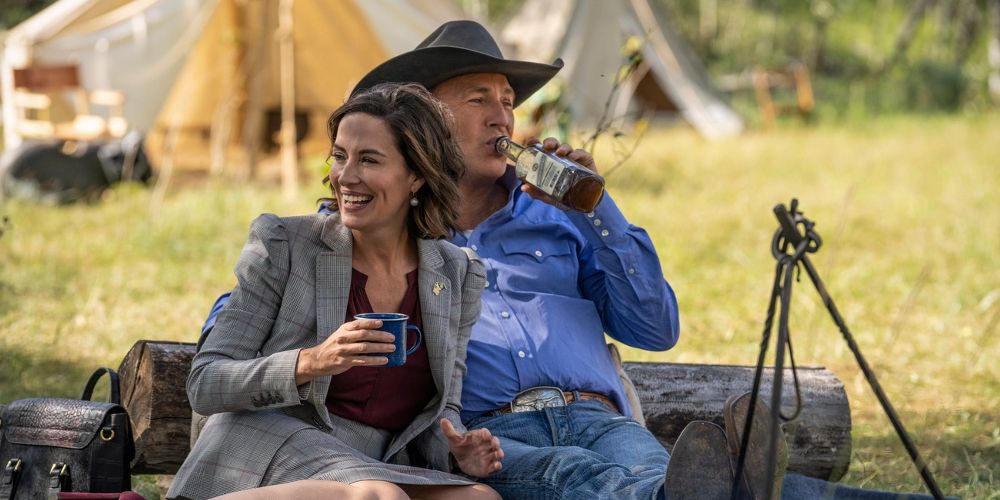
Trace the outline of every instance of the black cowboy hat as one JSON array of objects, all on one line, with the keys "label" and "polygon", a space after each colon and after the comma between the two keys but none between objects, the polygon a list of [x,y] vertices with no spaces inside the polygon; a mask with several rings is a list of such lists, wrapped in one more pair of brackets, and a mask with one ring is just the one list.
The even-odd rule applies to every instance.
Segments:
[{"label": "black cowboy hat", "polygon": [[552,65],[505,59],[493,38],[484,27],[474,21],[460,20],[447,22],[442,25],[411,51],[389,59],[372,70],[355,86],[352,95],[380,83],[395,82],[416,82],[429,89],[453,77],[474,73],[498,73],[506,76],[515,93],[514,107],[518,105],[549,81],[563,66],[562,59],[556,59]]}]

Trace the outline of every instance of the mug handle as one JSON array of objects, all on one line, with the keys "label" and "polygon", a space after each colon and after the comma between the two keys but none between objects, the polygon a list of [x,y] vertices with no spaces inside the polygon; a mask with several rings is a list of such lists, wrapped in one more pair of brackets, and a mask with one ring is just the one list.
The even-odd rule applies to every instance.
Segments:
[{"label": "mug handle", "polygon": [[416,340],[413,346],[406,351],[406,356],[412,355],[417,349],[420,345],[422,341],[422,333],[420,328],[416,325],[407,323],[407,330],[414,330],[416,333]]}]

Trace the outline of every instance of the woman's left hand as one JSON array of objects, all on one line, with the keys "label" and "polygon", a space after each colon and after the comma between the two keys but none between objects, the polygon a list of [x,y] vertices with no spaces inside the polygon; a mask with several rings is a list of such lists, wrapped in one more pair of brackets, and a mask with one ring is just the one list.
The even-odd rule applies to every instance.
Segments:
[{"label": "woman's left hand", "polygon": [[474,477],[486,477],[502,469],[501,461],[504,455],[498,438],[492,436],[488,429],[477,429],[461,434],[454,427],[451,422],[446,419],[441,419],[440,424],[443,432],[448,441],[451,452],[455,457],[459,467],[464,473]]}]

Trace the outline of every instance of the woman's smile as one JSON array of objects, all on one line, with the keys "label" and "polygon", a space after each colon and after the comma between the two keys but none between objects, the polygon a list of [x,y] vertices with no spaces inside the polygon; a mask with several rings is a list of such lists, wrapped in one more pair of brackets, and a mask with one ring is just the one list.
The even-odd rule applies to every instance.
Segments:
[{"label": "woman's smile", "polygon": [[371,195],[346,192],[342,192],[340,197],[341,203],[341,208],[345,210],[355,211],[360,210],[367,206],[375,197]]},{"label": "woman's smile", "polygon": [[406,221],[411,209],[409,200],[423,183],[410,169],[398,147],[394,134],[384,119],[358,112],[346,115],[339,124],[331,155],[333,160],[330,172],[330,180],[338,197],[343,223],[351,229],[365,231],[405,231]]}]

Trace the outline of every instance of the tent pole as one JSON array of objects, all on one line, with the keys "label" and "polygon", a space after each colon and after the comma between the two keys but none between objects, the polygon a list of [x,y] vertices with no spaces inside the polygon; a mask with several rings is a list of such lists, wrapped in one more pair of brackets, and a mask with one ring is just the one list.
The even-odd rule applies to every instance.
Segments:
[{"label": "tent pole", "polygon": [[[245,104],[240,123],[243,146],[246,154],[246,166],[244,173],[245,178],[256,178],[261,137],[262,105],[262,97],[265,85],[265,53],[270,42],[272,33],[270,29],[272,2],[254,2],[258,9],[258,24],[252,26],[251,15],[242,16],[240,21],[248,41],[251,32],[255,33],[250,54],[241,63],[247,84],[243,97]],[[240,2],[247,13],[252,12],[250,3]]]},{"label": "tent pole", "polygon": [[12,150],[22,143],[22,138],[18,132],[20,116],[14,104],[14,90],[13,71],[15,67],[25,68],[31,65],[33,56],[32,46],[24,40],[7,39],[4,43],[0,43],[0,49],[3,53],[0,57],[0,105],[2,105],[2,117],[0,121],[3,125],[3,145],[5,150]]},{"label": "tent pole", "polygon": [[298,191],[296,130],[295,117],[294,43],[293,36],[293,12],[294,0],[281,0],[279,7],[279,23],[281,90],[281,114],[282,118],[280,134],[281,142],[281,169],[282,189],[286,198],[291,199],[297,195]]},{"label": "tent pole", "polygon": [[227,153],[226,149],[230,142],[234,122],[239,123],[244,123],[241,105],[247,94],[246,55],[246,43],[244,39],[246,27],[246,6],[233,0],[225,0],[226,6],[217,7],[232,15],[225,17],[230,29],[236,34],[234,52],[230,59],[233,73],[238,75],[236,83],[230,85],[227,93],[213,113],[210,135],[210,166],[209,171],[212,176],[218,176],[224,172],[227,162]]}]

